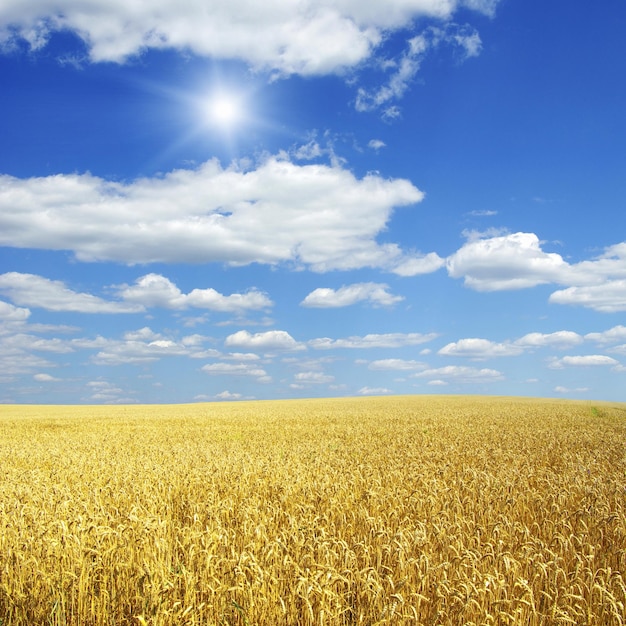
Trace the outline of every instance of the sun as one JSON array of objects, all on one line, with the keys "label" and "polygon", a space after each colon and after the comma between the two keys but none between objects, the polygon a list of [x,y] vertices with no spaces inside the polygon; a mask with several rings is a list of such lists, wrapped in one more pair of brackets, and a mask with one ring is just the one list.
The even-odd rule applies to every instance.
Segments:
[{"label": "sun", "polygon": [[208,95],[206,109],[207,121],[212,125],[225,130],[231,130],[243,122],[244,117],[243,104],[240,96],[234,93],[222,91]]}]

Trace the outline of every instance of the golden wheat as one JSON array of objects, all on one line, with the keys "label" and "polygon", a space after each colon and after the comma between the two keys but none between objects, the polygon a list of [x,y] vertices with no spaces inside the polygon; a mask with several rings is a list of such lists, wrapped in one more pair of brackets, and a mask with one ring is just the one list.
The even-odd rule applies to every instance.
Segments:
[{"label": "golden wheat", "polygon": [[626,599],[626,405],[504,398],[458,397],[377,398],[127,407],[0,407],[0,624],[6,625],[340,625],[344,624],[481,625],[623,625]]}]

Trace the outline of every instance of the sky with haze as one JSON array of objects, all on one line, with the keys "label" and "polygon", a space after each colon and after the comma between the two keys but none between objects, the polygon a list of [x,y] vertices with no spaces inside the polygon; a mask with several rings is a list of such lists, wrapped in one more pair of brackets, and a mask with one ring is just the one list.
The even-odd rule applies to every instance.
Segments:
[{"label": "sky with haze", "polygon": [[626,2],[550,2],[519,0],[0,0],[0,403],[161,403],[335,396],[447,393],[626,400]]}]

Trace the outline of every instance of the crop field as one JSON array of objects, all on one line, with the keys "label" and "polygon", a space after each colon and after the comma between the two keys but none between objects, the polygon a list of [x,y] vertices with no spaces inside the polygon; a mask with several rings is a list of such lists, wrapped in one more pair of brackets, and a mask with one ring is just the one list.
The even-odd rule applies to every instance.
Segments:
[{"label": "crop field", "polygon": [[175,406],[0,406],[0,625],[258,625],[262,626],[335,625],[622,625],[626,619],[626,404],[509,398],[445,396],[398,397],[200,404]]}]

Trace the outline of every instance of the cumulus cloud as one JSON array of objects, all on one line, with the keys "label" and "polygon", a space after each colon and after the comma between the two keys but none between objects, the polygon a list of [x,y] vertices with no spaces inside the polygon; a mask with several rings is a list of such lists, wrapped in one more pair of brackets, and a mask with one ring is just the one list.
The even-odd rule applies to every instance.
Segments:
[{"label": "cumulus cloud", "polygon": [[166,357],[182,356],[188,354],[188,349],[180,343],[155,333],[150,335],[138,333],[127,333],[123,340],[110,340],[106,342],[102,349],[91,358],[92,362],[101,365],[114,366],[128,364],[140,365],[150,363]]},{"label": "cumulus cloud", "polygon": [[618,312],[626,310],[626,242],[607,247],[602,254],[592,259],[572,264],[565,261],[560,254],[545,252],[537,235],[523,232],[493,236],[470,232],[466,243],[455,253],[445,259],[449,275],[454,278],[464,278],[465,285],[478,291],[489,291],[522,289],[544,284],[558,284],[566,287],[551,294],[549,301],[558,304],[580,305],[602,312]]},{"label": "cumulus cloud", "polygon": [[559,359],[555,359],[551,360],[548,366],[552,369],[561,369],[570,366],[576,367],[601,366],[619,366],[620,364],[617,360],[611,357],[604,355],[592,354],[594,355],[581,355],[565,356]]},{"label": "cumulus cloud", "polygon": [[542,284],[562,282],[565,275],[570,273],[569,266],[558,253],[547,253],[542,250],[538,237],[533,233],[518,233],[479,239],[471,239],[455,253],[449,257],[446,262],[449,275],[454,278],[463,278],[467,286],[478,291],[490,291],[527,288]]},{"label": "cumulus cloud", "polygon": [[126,391],[125,391],[120,387],[106,380],[89,381],[86,385],[91,394],[91,400],[107,404],[133,403],[137,401],[133,398],[128,396]]},{"label": "cumulus cloud", "polygon": [[329,288],[318,288],[306,296],[300,305],[305,307],[326,308],[336,308],[348,306],[361,302],[368,302],[375,306],[391,306],[403,300],[403,296],[395,296],[389,293],[387,284],[374,283],[369,282],[367,283],[356,283],[351,285],[343,286],[336,290]]},{"label": "cumulus cloud", "polygon": [[108,0],[58,0],[52,3],[48,0],[4,0],[0,6],[0,43],[9,48],[20,38],[35,50],[44,47],[52,31],[71,31],[84,40],[91,60],[120,62],[147,49],[179,49],[203,56],[242,60],[254,68],[275,71],[281,74],[317,75],[340,72],[361,63],[370,57],[387,32],[410,26],[417,17],[424,16],[448,20],[460,6],[492,15],[497,0],[372,0],[365,2],[338,0],[288,2],[273,0],[252,3],[245,0],[218,0],[200,3],[189,0],[136,0],[132,2],[112,2]]},{"label": "cumulus cloud", "polygon": [[356,349],[379,348],[398,348],[426,343],[434,339],[438,336],[436,333],[423,334],[417,333],[389,333],[387,334],[370,334],[363,336],[354,336],[339,339],[323,338],[314,339],[308,342],[311,347],[315,349],[330,349],[343,348]]},{"label": "cumulus cloud", "polygon": [[33,379],[37,382],[58,382],[62,379],[57,378],[45,373],[38,373],[33,376]]},{"label": "cumulus cloud", "polygon": [[29,309],[25,308],[17,307],[6,302],[0,300],[0,321],[4,322],[21,323],[25,322],[30,317],[31,313]]},{"label": "cumulus cloud", "polygon": [[204,372],[210,375],[239,376],[249,376],[266,381],[270,380],[266,371],[256,366],[246,363],[213,363],[204,365],[201,369]]},{"label": "cumulus cloud", "polygon": [[10,272],[0,275],[0,291],[6,295],[18,304],[45,309],[51,311],[61,311],[87,313],[105,313],[109,314],[122,313],[134,313],[143,311],[144,307],[140,305],[121,302],[112,302],[104,300],[91,294],[77,292],[70,289],[61,281],[51,280],[37,275],[14,272]]},{"label": "cumulus cloud", "polygon": [[509,343],[499,343],[484,339],[476,338],[467,338],[448,344],[439,350],[437,354],[448,356],[466,357],[474,359],[484,359],[493,357],[508,356],[515,356],[522,353],[522,348],[516,345]]},{"label": "cumulus cloud", "polygon": [[77,259],[84,261],[113,261],[127,264],[150,263],[198,263],[221,262],[233,265],[290,263],[319,272],[370,267],[408,275],[423,271],[422,256],[407,253],[394,243],[378,243],[375,238],[385,229],[395,207],[415,204],[422,200],[424,194],[406,179],[387,180],[376,174],[370,174],[360,179],[343,167],[318,164],[299,165],[271,156],[252,170],[233,165],[225,169],[214,159],[195,169],[176,170],[163,176],[136,180],[128,183],[111,182],[88,174],[60,175],[28,179],[0,176],[0,246],[73,251]]},{"label": "cumulus cloud", "polygon": [[99,337],[93,340],[87,339],[80,339],[70,340],[71,348],[94,349],[99,351],[91,357],[91,361],[96,364],[114,366],[128,364],[141,365],[154,362],[164,358],[184,356],[192,358],[220,357],[219,351],[211,350],[205,351],[200,349],[200,344],[208,339],[197,335],[175,339],[153,331],[149,326],[140,329],[126,332],[121,339],[110,339]]},{"label": "cumulus cloud", "polygon": [[219,393],[215,395],[215,398],[219,400],[238,400],[242,398],[242,394],[226,390],[224,391]]},{"label": "cumulus cloud", "polygon": [[562,349],[580,344],[583,340],[583,337],[576,333],[571,331],[557,331],[555,332],[546,334],[537,332],[529,333],[520,338],[515,341],[515,345],[527,348],[552,347]]},{"label": "cumulus cloud", "polygon": [[394,393],[390,389],[382,387],[372,387],[364,386],[357,392],[361,395],[382,395]]},{"label": "cumulus cloud", "polygon": [[387,146],[386,145],[385,142],[379,139],[373,139],[368,142],[368,147],[376,151],[377,151]]},{"label": "cumulus cloud", "polygon": [[373,370],[388,370],[403,371],[422,370],[427,368],[425,363],[413,360],[409,360],[389,358],[387,359],[376,360],[369,363],[368,369]]},{"label": "cumulus cloud", "polygon": [[603,344],[608,344],[615,343],[626,340],[626,326],[618,325],[606,331],[589,333],[585,335],[585,339],[594,341]]},{"label": "cumulus cloud", "polygon": [[497,357],[521,355],[525,350],[536,348],[549,347],[559,349],[563,349],[577,345],[583,342],[583,337],[573,331],[558,331],[546,334],[537,332],[529,333],[514,341],[496,342],[481,338],[465,338],[448,344],[439,350],[438,354],[445,356],[465,357],[478,360]]},{"label": "cumulus cloud", "polygon": [[590,388],[586,387],[569,388],[564,386],[557,386],[554,388],[554,392],[566,394],[571,393],[581,393],[588,392]]},{"label": "cumulus cloud", "polygon": [[446,366],[439,368],[426,370],[412,375],[417,378],[429,378],[438,384],[448,381],[460,383],[484,383],[503,380],[504,376],[500,371],[487,368],[479,369],[466,366]]},{"label": "cumulus cloud", "polygon": [[605,313],[612,313],[626,311],[626,280],[619,280],[607,281],[600,285],[574,286],[556,291],[550,295],[549,301],[553,303],[583,306]]},{"label": "cumulus cloud", "polygon": [[253,288],[244,294],[233,294],[226,296],[211,288],[205,289],[194,289],[186,295],[171,281],[167,278],[158,274],[151,273],[137,279],[134,285],[123,285],[118,288],[118,296],[125,301],[134,303],[146,307],[160,307],[179,310],[191,307],[207,309],[220,312],[238,312],[268,308],[273,304],[267,295]]},{"label": "cumulus cloud", "polygon": [[278,330],[269,331],[252,334],[248,331],[242,330],[226,337],[224,344],[228,347],[244,348],[248,350],[271,351],[291,351],[304,350],[305,346],[298,342],[286,331]]},{"label": "cumulus cloud", "polygon": [[306,383],[320,384],[333,382],[335,380],[334,376],[325,374],[323,372],[311,371],[302,372],[295,374],[294,378],[299,384]]}]

